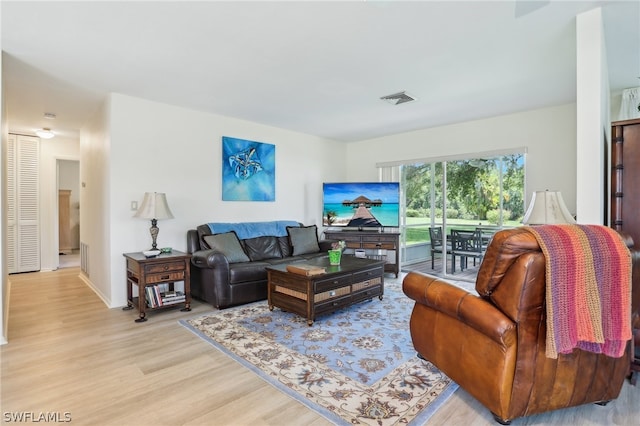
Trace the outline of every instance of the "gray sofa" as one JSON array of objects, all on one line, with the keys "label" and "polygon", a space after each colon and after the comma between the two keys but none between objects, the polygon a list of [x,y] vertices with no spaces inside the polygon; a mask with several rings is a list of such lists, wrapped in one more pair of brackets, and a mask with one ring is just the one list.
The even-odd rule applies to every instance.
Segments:
[{"label": "gray sofa", "polygon": [[331,241],[319,241],[316,225],[304,226],[294,221],[272,221],[268,222],[219,223],[203,224],[187,232],[187,251],[192,254],[191,263],[191,295],[207,302],[219,309],[265,299],[267,298],[267,266],[325,256],[331,247]]}]

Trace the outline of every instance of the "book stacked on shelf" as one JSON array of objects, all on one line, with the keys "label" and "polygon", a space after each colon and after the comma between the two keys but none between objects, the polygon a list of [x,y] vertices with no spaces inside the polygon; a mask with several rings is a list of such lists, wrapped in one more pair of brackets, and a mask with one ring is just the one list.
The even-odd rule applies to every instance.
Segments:
[{"label": "book stacked on shelf", "polygon": [[148,286],[145,288],[147,307],[154,308],[185,302],[186,298],[184,292],[168,290],[165,285],[159,285]]},{"label": "book stacked on shelf", "polygon": [[286,267],[288,272],[306,276],[310,276],[319,275],[326,273],[325,268],[313,265],[305,264],[291,264]]},{"label": "book stacked on shelf", "polygon": [[169,292],[161,293],[161,298],[162,304],[166,305],[171,304],[183,302],[185,301],[185,296],[183,292],[179,291],[171,291],[173,292]]}]

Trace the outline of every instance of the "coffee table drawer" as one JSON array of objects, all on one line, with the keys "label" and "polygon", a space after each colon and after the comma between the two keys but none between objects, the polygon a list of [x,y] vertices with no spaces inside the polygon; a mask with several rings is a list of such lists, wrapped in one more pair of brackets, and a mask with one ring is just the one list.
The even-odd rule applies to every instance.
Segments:
[{"label": "coffee table drawer", "polygon": [[374,298],[374,297],[378,297],[382,298],[383,292],[381,285],[375,285],[365,289],[361,291],[355,292],[355,290],[352,294],[352,303],[358,303],[358,302]]},{"label": "coffee table drawer", "polygon": [[320,293],[317,293],[314,297],[315,302],[322,302],[329,299],[332,299],[348,295],[351,293],[351,288],[348,284],[347,286],[337,288]]},{"label": "coffee table drawer", "polygon": [[316,294],[320,293],[348,285],[352,282],[352,275],[345,275],[343,276],[336,277],[328,279],[320,280],[315,282],[315,292]]},{"label": "coffee table drawer", "polygon": [[333,299],[320,303],[315,306],[315,314],[321,314],[327,312],[334,311],[343,307],[351,306],[350,305],[352,301],[350,295],[349,295],[335,299]]},{"label": "coffee table drawer", "polygon": [[356,283],[353,284],[352,288],[352,292],[356,292],[369,289],[369,288],[376,287],[380,287],[382,283],[382,279],[380,277],[376,277],[368,280],[360,281]]},{"label": "coffee table drawer", "polygon": [[356,273],[352,276],[352,282],[357,283],[363,281],[367,281],[373,278],[381,278],[383,275],[383,267],[374,268],[360,272]]}]

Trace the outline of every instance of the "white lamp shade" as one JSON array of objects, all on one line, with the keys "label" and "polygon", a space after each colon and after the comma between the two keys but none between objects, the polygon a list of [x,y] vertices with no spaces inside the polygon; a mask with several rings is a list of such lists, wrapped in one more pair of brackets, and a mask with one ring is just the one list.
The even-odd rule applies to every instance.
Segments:
[{"label": "white lamp shade", "polygon": [[533,225],[552,224],[576,224],[575,220],[568,210],[559,191],[538,191],[534,192],[528,209],[523,219],[523,224]]},{"label": "white lamp shade", "polygon": [[146,219],[169,219],[174,217],[168,205],[165,193],[155,193],[146,192],[142,203],[134,216],[134,217]]}]

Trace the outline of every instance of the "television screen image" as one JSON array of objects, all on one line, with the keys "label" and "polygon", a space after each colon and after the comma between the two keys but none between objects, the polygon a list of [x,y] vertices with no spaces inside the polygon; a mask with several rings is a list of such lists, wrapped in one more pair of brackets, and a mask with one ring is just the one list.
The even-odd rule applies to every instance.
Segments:
[{"label": "television screen image", "polygon": [[344,182],[342,183],[323,183],[323,225],[334,227],[353,227],[357,228],[370,227],[399,227],[399,218],[400,212],[399,203],[400,197],[399,182],[360,182],[350,183]]}]

